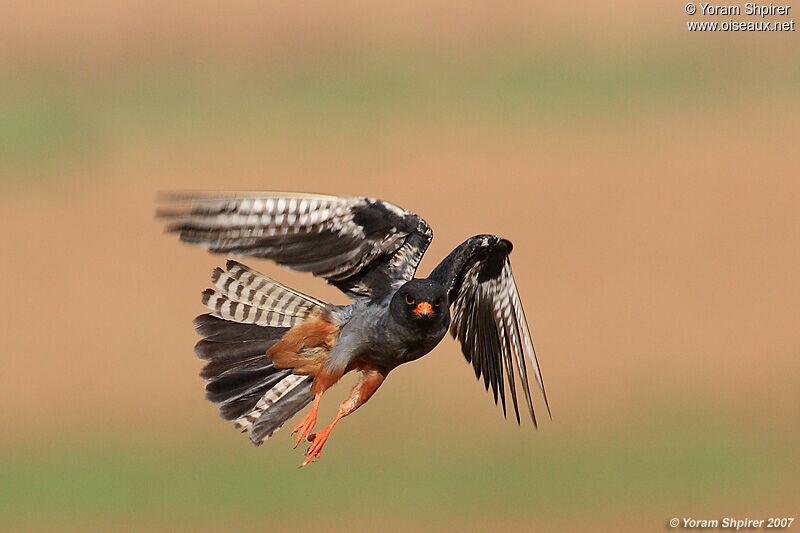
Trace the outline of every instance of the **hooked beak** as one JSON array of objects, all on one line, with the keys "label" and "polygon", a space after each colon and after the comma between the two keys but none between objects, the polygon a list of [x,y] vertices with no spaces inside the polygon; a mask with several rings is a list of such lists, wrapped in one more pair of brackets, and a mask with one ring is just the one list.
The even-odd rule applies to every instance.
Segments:
[{"label": "hooked beak", "polygon": [[433,310],[432,305],[428,302],[420,302],[413,311],[419,317],[427,317],[433,314]]}]

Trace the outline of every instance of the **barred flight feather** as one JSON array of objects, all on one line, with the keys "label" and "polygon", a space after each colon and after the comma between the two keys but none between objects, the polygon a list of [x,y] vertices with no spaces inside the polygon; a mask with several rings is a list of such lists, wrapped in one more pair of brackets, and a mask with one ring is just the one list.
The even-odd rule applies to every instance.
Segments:
[{"label": "barred flight feather", "polygon": [[253,256],[271,259],[284,266],[301,271],[307,271],[325,278],[353,298],[371,297],[375,291],[385,291],[413,278],[417,266],[433,235],[428,224],[418,215],[387,202],[367,197],[343,197],[294,193],[252,193],[222,194],[207,196],[199,194],[173,195],[162,198],[170,204],[157,213],[167,221],[167,231],[178,232],[181,240],[202,246],[213,252],[242,256]]},{"label": "barred flight feather", "polygon": [[212,274],[212,281],[216,289],[207,289],[203,294],[203,304],[213,311],[216,317],[241,323],[256,324],[261,326],[280,327],[290,327],[310,317],[319,315],[324,306],[321,301],[293,290],[235,261],[229,261],[227,265],[228,271],[217,268]]},{"label": "barred flight feather", "polygon": [[549,413],[550,409],[540,371],[508,257],[512,247],[510,242],[493,235],[481,235],[467,239],[433,270],[430,278],[440,282],[447,288],[453,311],[451,334],[461,343],[464,356],[472,365],[479,380],[482,376],[487,391],[490,385],[496,404],[499,395],[505,412],[505,393],[503,379],[505,373],[518,423],[520,418],[516,393],[515,374],[519,377],[532,422],[537,424],[531,396],[526,358],[530,363]]},{"label": "barred flight feather", "polygon": [[[309,376],[300,376],[292,374],[285,377],[265,393],[257,402],[251,411],[240,417],[234,421],[234,427],[243,431],[251,430],[253,426],[265,412],[293,390],[304,382],[309,380]],[[271,437],[271,431],[265,438]],[[266,439],[260,439],[259,443],[262,442]],[[279,426],[274,429],[277,430]]]},{"label": "barred flight feather", "polygon": [[207,289],[203,294],[203,304],[214,312],[209,315],[202,315],[195,320],[196,329],[203,338],[196,344],[195,351],[199,358],[208,361],[200,375],[207,380],[206,391],[207,400],[220,404],[220,415],[227,420],[232,420],[236,428],[250,432],[250,440],[257,445],[267,439],[287,420],[311,401],[309,376],[292,374],[292,369],[276,367],[268,355],[268,350],[283,338],[290,328],[308,319],[323,316],[325,307],[324,302],[298,292],[236,261],[227,261],[226,270],[217,267],[212,274],[213,289]]}]

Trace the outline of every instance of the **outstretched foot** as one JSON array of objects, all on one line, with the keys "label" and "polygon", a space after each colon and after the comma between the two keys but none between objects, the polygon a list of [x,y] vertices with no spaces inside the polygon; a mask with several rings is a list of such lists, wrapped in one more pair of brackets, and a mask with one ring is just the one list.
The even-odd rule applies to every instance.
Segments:
[{"label": "outstretched foot", "polygon": [[306,457],[300,467],[304,467],[312,461],[318,460],[321,454],[322,449],[330,434],[335,422],[318,433],[309,435],[308,439],[313,442],[306,453]]},{"label": "outstretched foot", "polygon": [[299,443],[310,435],[316,423],[317,415],[316,411],[312,409],[303,419],[298,426],[296,426],[292,432],[292,435],[298,433],[294,446],[295,449],[299,444]]},{"label": "outstretched foot", "polygon": [[315,404],[312,409],[293,430],[292,435],[298,433],[294,446],[295,449],[299,444],[302,441],[311,435],[317,420],[317,405]]}]

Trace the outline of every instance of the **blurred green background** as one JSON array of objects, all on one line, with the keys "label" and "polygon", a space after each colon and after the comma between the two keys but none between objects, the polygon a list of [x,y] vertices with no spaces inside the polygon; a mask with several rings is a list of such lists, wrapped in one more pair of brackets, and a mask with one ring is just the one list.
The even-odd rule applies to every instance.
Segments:
[{"label": "blurred green background", "polygon": [[[0,325],[4,370],[0,375],[0,524],[3,530],[265,530],[312,527],[320,530],[661,531],[672,517],[702,518],[796,516],[800,502],[800,288],[799,141],[800,48],[796,34],[688,33],[682,4],[614,3],[313,2],[140,2],[128,5],[83,0],[45,5],[0,1],[0,197],[4,225]],[[338,426],[319,463],[304,469],[286,430],[254,449],[204,401],[191,324],[212,268],[224,261],[165,237],[153,216],[156,191],[175,189],[291,190],[378,196],[422,214],[437,234],[420,271],[423,275],[467,235],[493,231],[514,241],[513,265],[532,328],[554,415],[538,429],[504,420],[450,339],[421,361],[398,370],[367,406]],[[303,291],[338,302],[343,298],[324,283],[256,261],[253,266]],[[349,379],[323,405],[321,421],[332,416]]]}]

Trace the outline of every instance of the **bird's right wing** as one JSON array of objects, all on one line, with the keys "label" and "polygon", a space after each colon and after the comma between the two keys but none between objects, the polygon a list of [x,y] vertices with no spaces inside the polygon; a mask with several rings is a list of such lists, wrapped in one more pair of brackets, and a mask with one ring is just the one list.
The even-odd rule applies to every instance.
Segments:
[{"label": "bird's right wing", "polygon": [[532,420],[536,423],[525,360],[530,363],[536,381],[542,393],[549,413],[549,406],[533,344],[512,272],[509,257],[512,247],[510,241],[491,235],[479,235],[469,239],[457,248],[434,269],[430,278],[439,282],[447,289],[449,302],[453,309],[451,333],[460,342],[464,356],[473,366],[477,378],[482,376],[487,389],[492,386],[495,402],[500,395],[504,412],[506,408],[503,376],[505,372],[518,423],[520,419],[516,396],[515,369],[519,376]]},{"label": "bird's right wing", "polygon": [[295,270],[310,272],[325,279],[353,298],[373,298],[393,290],[412,278],[420,261],[432,238],[432,231],[426,222],[418,215],[387,202],[370,198],[270,192],[254,193],[172,194],[162,198],[167,205],[158,211],[158,216],[166,221],[168,232],[177,232],[182,241],[198,245],[216,253],[265,258]]}]

